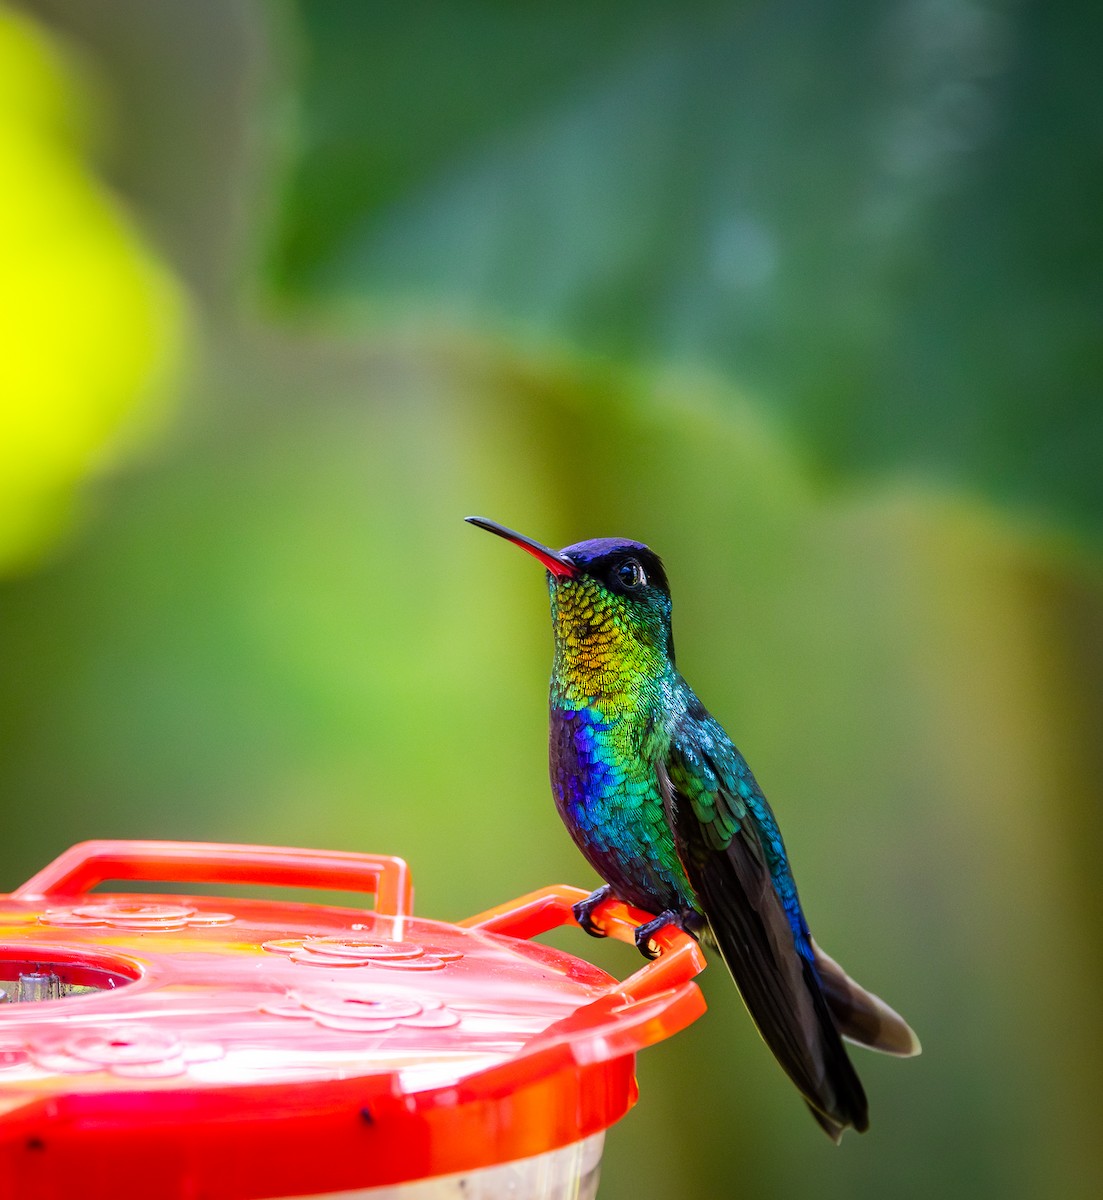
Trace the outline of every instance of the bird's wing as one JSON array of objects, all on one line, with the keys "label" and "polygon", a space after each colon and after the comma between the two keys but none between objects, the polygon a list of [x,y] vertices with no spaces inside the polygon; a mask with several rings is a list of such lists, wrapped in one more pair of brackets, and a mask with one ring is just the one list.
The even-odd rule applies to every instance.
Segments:
[{"label": "bird's wing", "polygon": [[836,1141],[847,1126],[863,1131],[868,1125],[866,1095],[844,1048],[813,965],[813,951],[775,819],[749,768],[718,724],[704,712],[684,718],[658,771],[666,813],[687,878],[695,892],[718,947],[764,1040],[800,1091],[820,1123]]}]

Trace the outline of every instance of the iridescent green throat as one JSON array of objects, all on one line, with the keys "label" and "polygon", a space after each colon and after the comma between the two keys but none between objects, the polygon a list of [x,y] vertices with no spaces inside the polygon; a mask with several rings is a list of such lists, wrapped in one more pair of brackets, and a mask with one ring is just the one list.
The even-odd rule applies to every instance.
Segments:
[{"label": "iridescent green throat", "polygon": [[572,579],[549,580],[555,648],[551,691],[553,705],[574,708],[597,705],[609,713],[635,711],[653,704],[657,694],[673,683],[676,676],[669,639],[669,613],[642,613],[628,600],[612,594],[589,576]]}]

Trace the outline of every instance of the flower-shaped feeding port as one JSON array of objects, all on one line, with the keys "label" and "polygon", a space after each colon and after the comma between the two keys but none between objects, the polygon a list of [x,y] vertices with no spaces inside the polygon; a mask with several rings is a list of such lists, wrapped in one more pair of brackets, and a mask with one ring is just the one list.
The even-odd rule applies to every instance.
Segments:
[{"label": "flower-shaped feeding port", "polygon": [[167,1032],[143,1027],[126,1026],[111,1028],[85,1028],[71,1031],[62,1036],[47,1035],[27,1040],[25,1044],[29,1059],[42,1070],[54,1074],[77,1074],[103,1071],[122,1078],[166,1078],[185,1074],[191,1064],[213,1061],[224,1056],[223,1046],[212,1042],[184,1042]]},{"label": "flower-shaped feeding port", "polygon": [[192,927],[220,926],[234,921],[235,917],[230,913],[202,911],[190,905],[110,900],[67,908],[49,908],[37,918],[41,924],[57,927],[103,927],[133,931],[177,931]]},{"label": "flower-shaped feeding port", "polygon": [[384,1033],[398,1028],[421,1029],[439,1029],[455,1027],[461,1023],[461,1016],[438,1001],[354,990],[339,992],[296,989],[289,992],[283,1000],[265,1005],[262,1011],[275,1016],[309,1019],[323,1028],[362,1033]]},{"label": "flower-shaped feeding port", "polygon": [[28,1058],[27,1050],[22,1040],[9,1040],[0,1041],[0,1072],[24,1066]]},{"label": "flower-shaped feeding port", "polygon": [[377,940],[364,938],[327,936],[264,942],[262,949],[274,953],[287,955],[293,962],[309,966],[328,967],[379,967],[411,971],[439,970],[463,957],[462,953],[410,942]]}]

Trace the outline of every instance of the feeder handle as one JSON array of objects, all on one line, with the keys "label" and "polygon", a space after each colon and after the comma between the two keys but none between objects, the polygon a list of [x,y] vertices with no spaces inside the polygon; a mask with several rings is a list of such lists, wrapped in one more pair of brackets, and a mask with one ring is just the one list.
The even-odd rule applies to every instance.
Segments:
[{"label": "feeder handle", "polygon": [[412,906],[412,886],[408,866],[401,858],[349,852],[221,843],[127,840],[95,840],[76,844],[69,848],[12,893],[12,898],[26,900],[58,895],[82,895],[106,880],[251,884],[339,890],[376,895],[376,912],[392,916],[409,916]]},{"label": "feeder handle", "polygon": [[[554,928],[577,923],[572,910],[573,904],[587,897],[586,891],[565,885],[552,885],[456,923],[462,926],[527,939]],[[694,938],[673,926],[667,926],[651,939],[659,948],[659,956],[611,989],[631,1000],[642,1000],[659,993],[680,987],[697,975],[705,966],[704,956]],[[597,923],[609,936],[634,945],[634,930],[651,919],[650,914],[610,899],[596,909]]]}]

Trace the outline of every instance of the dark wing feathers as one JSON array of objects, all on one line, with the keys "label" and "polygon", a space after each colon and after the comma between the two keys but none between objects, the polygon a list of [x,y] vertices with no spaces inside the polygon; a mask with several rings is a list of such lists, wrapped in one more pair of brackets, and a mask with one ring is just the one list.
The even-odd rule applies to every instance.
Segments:
[{"label": "dark wing feathers", "polygon": [[783,902],[775,883],[779,855],[785,855],[770,810],[742,759],[715,721],[686,718],[659,773],[666,813],[686,875],[697,896],[718,947],[764,1040],[800,1091],[822,1127],[837,1141],[846,1126],[863,1131],[868,1125],[866,1096],[844,1047],[813,965],[810,941],[805,955],[799,952],[793,926],[794,912],[807,937],[793,889]]}]

